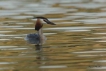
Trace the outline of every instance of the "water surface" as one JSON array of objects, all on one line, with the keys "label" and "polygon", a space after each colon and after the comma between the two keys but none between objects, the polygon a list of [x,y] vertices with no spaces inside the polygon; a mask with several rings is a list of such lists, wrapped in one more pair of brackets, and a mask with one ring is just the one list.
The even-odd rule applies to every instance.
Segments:
[{"label": "water surface", "polygon": [[[106,28],[106,4],[105,6],[106,1],[104,0],[52,0],[54,1],[46,0],[17,0],[0,0],[0,70],[3,71],[106,71]],[[45,24],[44,25],[44,34],[47,38],[47,39],[46,43],[42,46],[38,46],[32,45],[26,42],[24,39],[25,35],[31,33],[37,33],[34,29],[34,22],[37,20],[30,19],[34,16],[42,16],[46,17],[57,25],[53,26]]]}]

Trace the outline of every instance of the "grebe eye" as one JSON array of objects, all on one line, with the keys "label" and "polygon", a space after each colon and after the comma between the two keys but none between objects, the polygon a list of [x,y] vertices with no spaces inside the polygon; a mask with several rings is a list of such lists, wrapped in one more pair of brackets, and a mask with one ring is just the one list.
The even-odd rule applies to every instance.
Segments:
[{"label": "grebe eye", "polygon": [[46,20],[44,19],[42,20],[46,22]]}]

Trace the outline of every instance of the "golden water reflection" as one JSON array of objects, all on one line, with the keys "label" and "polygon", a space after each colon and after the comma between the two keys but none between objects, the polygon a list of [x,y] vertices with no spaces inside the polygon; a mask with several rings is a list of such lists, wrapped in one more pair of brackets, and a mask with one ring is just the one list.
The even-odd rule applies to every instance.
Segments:
[{"label": "golden water reflection", "polygon": [[[0,70],[3,71],[71,71],[105,71],[106,69],[106,40],[106,29],[105,31],[106,26],[105,22],[106,18],[106,7],[105,5],[106,1],[104,0],[56,0],[52,1],[46,0],[22,0],[24,1],[18,0],[4,0],[6,1],[1,0],[0,3]],[[30,19],[34,16],[42,16],[46,17],[57,25],[53,26],[46,24],[44,26],[44,34],[47,38],[46,44],[42,46],[31,45],[24,40],[25,35],[31,33],[36,33],[34,29],[34,21],[36,20]]]}]

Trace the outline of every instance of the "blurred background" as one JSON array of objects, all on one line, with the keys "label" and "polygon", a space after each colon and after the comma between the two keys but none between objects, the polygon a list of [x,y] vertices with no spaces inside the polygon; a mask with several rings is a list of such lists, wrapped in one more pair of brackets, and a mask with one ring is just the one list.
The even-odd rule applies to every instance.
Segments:
[{"label": "blurred background", "polygon": [[[0,71],[106,71],[106,0],[0,0]],[[31,19],[34,16],[43,16],[48,18],[48,19],[56,24],[57,25],[53,26],[46,24],[44,25],[43,30],[44,34],[47,38],[47,39],[46,43],[42,46],[40,46],[41,50],[37,49],[37,46],[27,43],[24,39],[25,36],[30,33],[37,33],[34,29],[34,22],[37,20]]]}]

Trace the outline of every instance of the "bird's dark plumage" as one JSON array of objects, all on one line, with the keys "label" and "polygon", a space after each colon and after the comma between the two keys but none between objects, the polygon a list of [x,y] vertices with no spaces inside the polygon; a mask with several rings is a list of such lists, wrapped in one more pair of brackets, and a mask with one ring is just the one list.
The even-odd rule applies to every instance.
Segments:
[{"label": "bird's dark plumage", "polygon": [[31,34],[28,34],[25,38],[26,41],[27,39],[28,43],[35,44],[39,44],[40,43],[39,39],[40,41],[40,38],[38,34],[37,33],[33,34],[35,33]]}]

